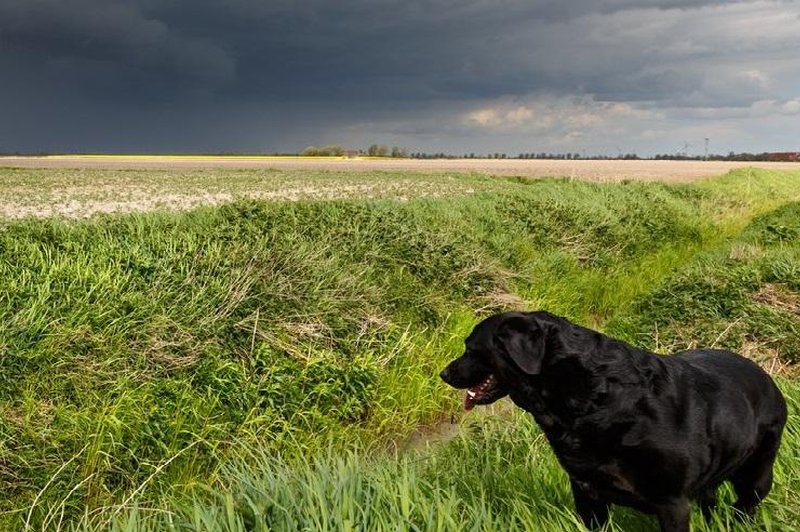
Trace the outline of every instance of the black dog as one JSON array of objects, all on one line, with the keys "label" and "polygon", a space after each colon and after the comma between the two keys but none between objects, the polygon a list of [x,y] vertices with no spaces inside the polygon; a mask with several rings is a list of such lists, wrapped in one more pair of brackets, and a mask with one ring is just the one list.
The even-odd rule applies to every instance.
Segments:
[{"label": "black dog", "polygon": [[570,477],[576,510],[587,527],[601,526],[608,520],[609,504],[619,504],[657,515],[663,532],[689,531],[690,499],[697,499],[706,517],[716,503],[716,488],[724,481],[731,480],[738,497],[734,507],[749,515],[772,488],[772,469],[787,418],[786,402],[770,377],[754,363],[729,351],[705,349],[687,351],[671,356],[659,356],[544,312],[499,314],[480,322],[466,340],[466,353],[449,364],[440,377],[454,388],[468,389],[464,408],[488,404],[508,395],[515,404],[531,413],[545,434],[558,459]]}]

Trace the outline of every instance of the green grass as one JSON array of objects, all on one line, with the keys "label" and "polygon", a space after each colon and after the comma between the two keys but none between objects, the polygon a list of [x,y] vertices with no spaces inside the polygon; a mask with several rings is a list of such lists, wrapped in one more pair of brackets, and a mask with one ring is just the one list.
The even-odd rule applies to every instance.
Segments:
[{"label": "green grass", "polygon": [[705,251],[694,261],[683,266],[646,296],[640,297],[629,315],[620,317],[609,325],[610,331],[655,350],[669,352],[701,345],[723,347],[789,363],[800,363],[800,237],[800,203],[790,202],[774,210],[756,217],[738,236],[715,248]]},{"label": "green grass", "polygon": [[[173,530],[266,531],[315,530],[326,531],[357,530],[384,531],[393,530],[446,531],[459,530],[560,531],[581,529],[580,521],[573,512],[568,480],[538,428],[526,414],[495,416],[476,416],[464,422],[461,435],[447,443],[419,452],[377,457],[361,450],[339,452],[323,448],[310,456],[287,459],[258,450],[224,467],[217,485],[192,499],[173,505],[168,512],[134,507],[116,515],[109,511],[103,524],[114,530]],[[800,516],[800,416],[800,384],[783,382],[783,389],[790,402],[791,415],[779,458],[773,490],[760,507],[758,519],[748,522],[735,517],[731,505],[735,497],[729,485],[720,490],[720,505],[708,524],[694,507],[692,523],[694,531],[776,531],[795,530]],[[615,506],[607,531],[643,532],[657,528],[655,518]]]},{"label": "green grass", "polygon": [[[327,493],[329,484],[314,485],[314,473],[327,467],[345,467],[353,475],[384,474],[381,519],[401,527],[402,495],[388,479],[407,475],[409,493],[431,488],[414,510],[444,519],[461,516],[481,529],[505,528],[508,507],[530,502],[463,500],[455,482],[432,485],[447,461],[472,452],[464,468],[474,466],[479,448],[489,455],[505,452],[520,437],[537,437],[519,420],[488,430],[499,444],[461,439],[430,456],[385,460],[385,454],[418,429],[459,412],[459,400],[436,377],[444,362],[459,352],[464,337],[480,315],[507,307],[543,308],[663,351],[686,340],[742,347],[788,362],[797,360],[792,338],[799,320],[793,308],[799,284],[796,202],[800,201],[800,175],[747,169],[693,185],[494,179],[479,176],[378,174],[359,178],[331,173],[192,173],[188,187],[192,191],[230,178],[336,187],[358,180],[366,198],[283,202],[245,200],[183,213],[157,212],[97,217],[82,222],[61,219],[8,220],[0,227],[0,527],[67,528],[83,517],[87,525],[103,528],[109,519],[128,529],[161,526],[172,513],[181,523],[195,519],[247,520],[246,475],[307,475],[307,483]],[[564,526],[575,521],[563,496],[532,497],[542,493],[566,493],[558,468],[529,468],[520,448],[505,467],[515,467],[528,482],[552,482],[547,490],[531,492],[533,508]],[[57,172],[0,170],[4,186],[57,190]],[[78,172],[72,175],[83,187],[94,180],[141,179],[144,189],[164,173]],[[483,487],[481,475],[472,475],[477,492],[513,493],[518,485]],[[297,464],[298,455],[321,455],[324,464]],[[344,514],[323,516],[321,507],[301,519],[341,519]],[[796,471],[786,477],[787,492],[798,489]],[[291,483],[282,496],[303,497]],[[431,469],[417,469],[417,463],[434,463]]]}]

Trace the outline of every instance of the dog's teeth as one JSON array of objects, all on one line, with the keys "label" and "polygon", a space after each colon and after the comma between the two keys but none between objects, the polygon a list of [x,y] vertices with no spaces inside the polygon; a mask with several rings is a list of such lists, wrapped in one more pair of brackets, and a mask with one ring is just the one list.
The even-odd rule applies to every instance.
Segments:
[{"label": "dog's teeth", "polygon": [[473,398],[478,394],[475,394],[477,393],[470,390],[468,391],[468,395],[472,398]]}]

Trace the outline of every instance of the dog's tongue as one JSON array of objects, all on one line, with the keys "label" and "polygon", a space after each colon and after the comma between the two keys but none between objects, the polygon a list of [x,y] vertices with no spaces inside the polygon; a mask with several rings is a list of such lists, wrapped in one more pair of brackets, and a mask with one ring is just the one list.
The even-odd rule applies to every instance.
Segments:
[{"label": "dog's tongue", "polygon": [[464,408],[467,412],[468,411],[474,408],[475,404],[475,397],[470,395],[470,390],[465,394],[464,403]]}]

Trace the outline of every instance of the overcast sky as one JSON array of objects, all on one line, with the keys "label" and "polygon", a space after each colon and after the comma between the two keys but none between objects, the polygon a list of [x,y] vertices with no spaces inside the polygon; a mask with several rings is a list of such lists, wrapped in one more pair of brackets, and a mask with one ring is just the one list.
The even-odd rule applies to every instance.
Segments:
[{"label": "overcast sky", "polygon": [[333,143],[362,148],[374,142],[430,152],[574,152],[590,154],[675,153],[688,144],[690,154],[702,154],[707,136],[711,152],[800,150],[800,1],[573,0],[0,0],[0,151],[133,152],[296,152],[309,144]]}]

